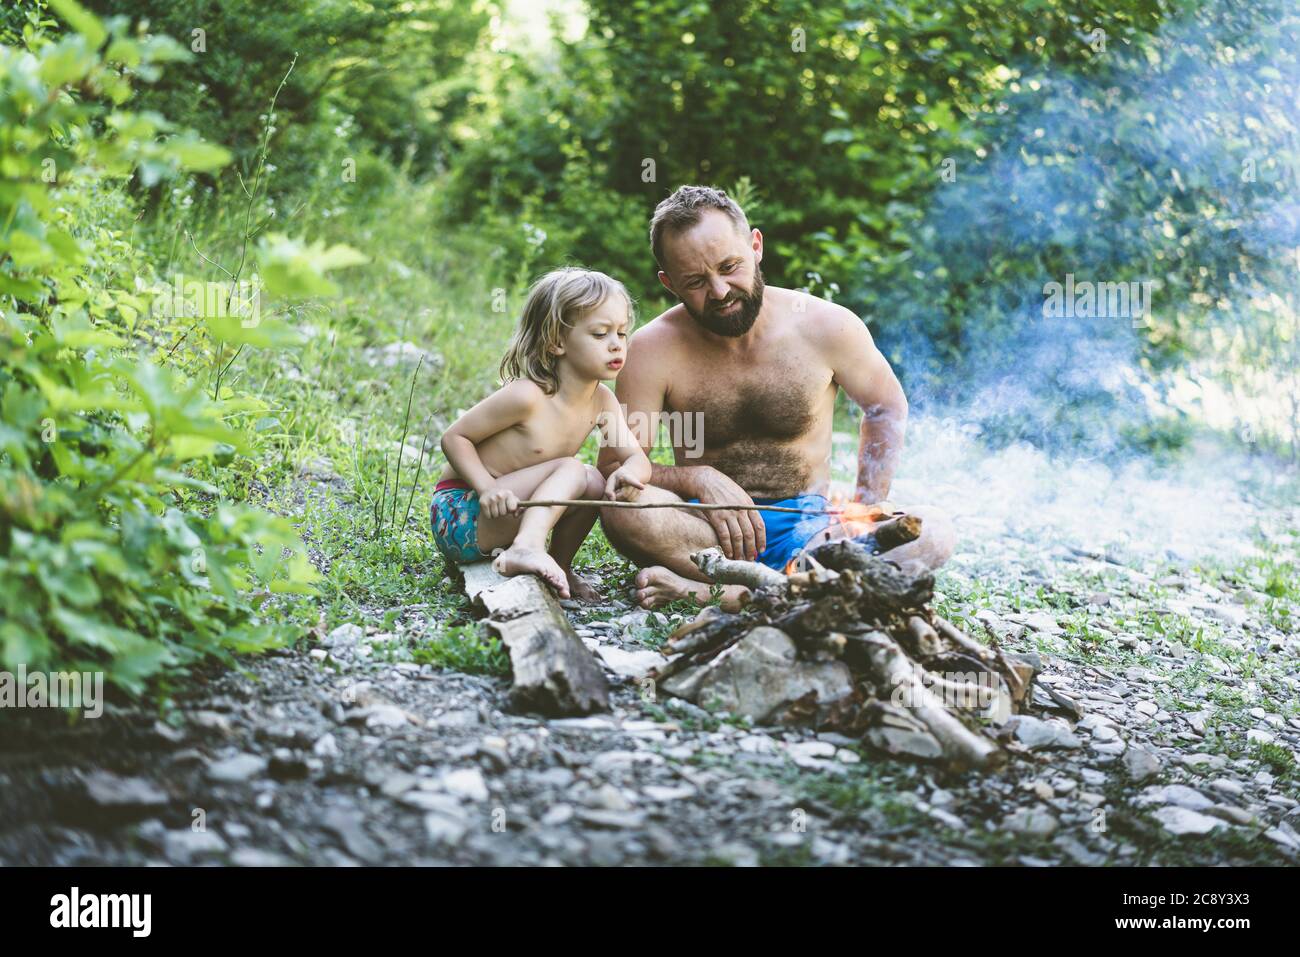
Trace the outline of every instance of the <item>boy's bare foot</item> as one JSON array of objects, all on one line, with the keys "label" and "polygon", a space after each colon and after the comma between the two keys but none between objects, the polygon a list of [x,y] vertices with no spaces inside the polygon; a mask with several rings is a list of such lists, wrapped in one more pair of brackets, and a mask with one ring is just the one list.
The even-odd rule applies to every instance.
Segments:
[{"label": "boy's bare foot", "polygon": [[544,549],[520,544],[516,542],[497,557],[493,562],[493,568],[499,573],[505,576],[513,576],[521,574],[535,574],[551,585],[563,599],[570,597],[569,586],[564,572],[559,565]]},{"label": "boy's bare foot", "polygon": [[599,600],[599,593],[594,587],[571,570],[566,570],[566,577],[572,597],[577,600],[586,603],[593,603]]},{"label": "boy's bare foot", "polygon": [[[676,599],[692,598],[706,605],[711,599],[710,584],[689,580],[662,566],[653,566],[640,570],[635,579],[637,602],[644,608],[651,609],[662,606]],[[749,589],[738,585],[725,585],[723,589],[721,606],[724,611],[739,611],[749,594]]]}]

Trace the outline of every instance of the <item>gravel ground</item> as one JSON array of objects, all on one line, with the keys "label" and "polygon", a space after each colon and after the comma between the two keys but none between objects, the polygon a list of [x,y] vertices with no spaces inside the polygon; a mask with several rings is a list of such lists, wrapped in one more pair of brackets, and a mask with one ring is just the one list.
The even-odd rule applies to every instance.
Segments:
[{"label": "gravel ground", "polygon": [[[362,609],[361,621],[190,681],[165,723],[149,708],[109,706],[101,719],[70,726],[60,713],[20,713],[0,739],[0,862],[7,864],[342,865],[363,864],[734,864],[924,865],[1285,864],[1300,860],[1296,767],[1300,746],[1300,639],[1294,632],[1300,609],[1212,574],[1185,556],[1125,557],[1050,539],[1009,511],[1005,518],[971,516],[964,526],[978,531],[939,578],[938,611],[1011,651],[1036,652],[1044,664],[1032,710],[1001,729],[1013,759],[998,772],[957,777],[873,755],[852,739],[800,729],[755,728],[674,699],[644,700],[634,678],[675,621],[631,607],[605,582],[606,605],[569,608],[579,633],[610,669],[613,710],[609,715],[556,721],[509,713],[507,678],[457,673],[412,661],[412,650],[448,625],[449,602]],[[1266,533],[1277,546],[1294,547],[1294,532]],[[1300,528],[1296,514],[1280,516],[1280,528]]]}]

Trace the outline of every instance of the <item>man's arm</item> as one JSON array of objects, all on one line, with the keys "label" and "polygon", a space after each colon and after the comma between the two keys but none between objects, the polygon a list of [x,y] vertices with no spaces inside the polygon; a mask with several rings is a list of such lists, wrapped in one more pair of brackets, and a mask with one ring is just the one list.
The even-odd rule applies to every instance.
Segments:
[{"label": "man's arm", "polygon": [[873,504],[887,499],[895,470],[902,452],[908,411],[908,404],[900,383],[886,359],[876,346],[864,323],[846,309],[835,307],[827,318],[826,343],[829,347],[828,356],[836,382],[862,411],[855,500],[865,504]]},{"label": "man's arm", "polygon": [[[658,437],[658,427],[665,400],[666,383],[657,373],[667,365],[661,356],[654,355],[654,344],[647,341],[648,327],[633,335],[629,341],[627,361],[616,383],[616,396],[625,413],[625,421],[647,458]],[[696,496],[700,468],[663,465],[652,462],[649,483],[687,498]],[[608,442],[601,444],[597,467],[606,478],[619,467],[623,459],[618,449]]]}]

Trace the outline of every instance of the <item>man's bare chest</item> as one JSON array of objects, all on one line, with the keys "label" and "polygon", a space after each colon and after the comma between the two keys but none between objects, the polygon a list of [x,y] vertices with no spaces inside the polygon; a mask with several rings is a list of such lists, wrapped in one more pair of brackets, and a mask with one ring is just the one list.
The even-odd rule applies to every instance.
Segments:
[{"label": "man's bare chest", "polygon": [[739,442],[758,441],[789,442],[806,435],[825,415],[833,399],[831,371],[791,356],[743,366],[701,363],[692,376],[676,376],[668,391],[667,406],[670,411],[699,414],[705,448],[712,449]]}]

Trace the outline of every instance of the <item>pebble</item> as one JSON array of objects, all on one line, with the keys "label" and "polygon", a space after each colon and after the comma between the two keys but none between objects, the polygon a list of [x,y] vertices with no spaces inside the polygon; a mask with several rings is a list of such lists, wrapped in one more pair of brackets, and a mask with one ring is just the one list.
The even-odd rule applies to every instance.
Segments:
[{"label": "pebble", "polygon": [[269,764],[266,759],[252,754],[242,753],[210,765],[205,773],[212,780],[223,783],[244,783],[265,772]]},{"label": "pebble", "polygon": [[1160,808],[1153,813],[1153,817],[1169,832],[1176,835],[1205,834],[1217,827],[1227,826],[1222,820],[1179,806],[1170,805]]}]

